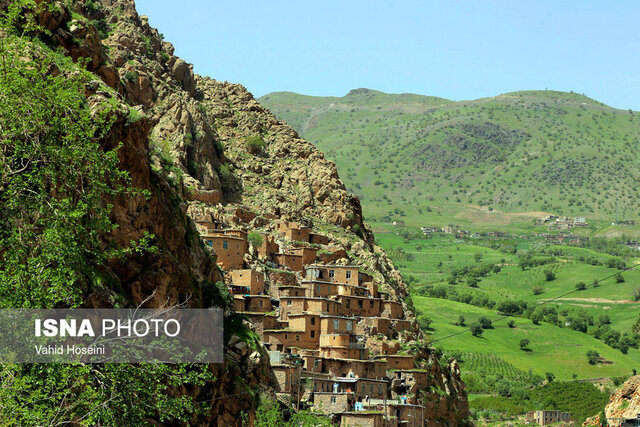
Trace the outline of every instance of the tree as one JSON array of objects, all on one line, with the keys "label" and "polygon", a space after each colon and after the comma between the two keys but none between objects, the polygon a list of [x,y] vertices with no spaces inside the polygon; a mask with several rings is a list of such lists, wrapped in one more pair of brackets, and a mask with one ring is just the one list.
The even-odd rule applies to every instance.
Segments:
[{"label": "tree", "polygon": [[420,316],[418,319],[419,325],[422,330],[431,330],[432,319],[426,316]]},{"label": "tree", "polygon": [[470,325],[470,329],[473,336],[479,337],[481,336],[483,332],[483,328],[482,327],[478,322],[475,322]]},{"label": "tree", "polygon": [[586,288],[586,284],[583,282],[579,282],[575,285],[575,289],[578,290],[585,290]]},{"label": "tree", "polygon": [[247,238],[248,242],[255,248],[257,249],[259,247],[263,244],[263,238],[261,234],[255,231],[251,231],[248,235]]},{"label": "tree", "polygon": [[633,292],[633,300],[637,302],[638,301],[640,301],[640,288],[636,288]]},{"label": "tree", "polygon": [[457,323],[458,326],[465,326],[465,317],[463,315],[459,315]]},{"label": "tree", "polygon": [[605,314],[603,314],[598,317],[598,319],[597,323],[600,327],[602,325],[606,325],[611,324],[611,320],[609,315]]},{"label": "tree", "polygon": [[615,277],[616,283],[622,283],[626,281],[620,272],[618,272]]},{"label": "tree", "polygon": [[483,316],[478,319],[478,322],[483,329],[488,329],[492,328],[492,324],[491,320],[484,316]]},{"label": "tree", "polygon": [[594,350],[588,350],[586,354],[588,361],[589,364],[594,365],[596,364],[600,356],[598,352]]},{"label": "tree", "polygon": [[555,377],[555,375],[554,374],[550,372],[546,372],[545,375],[546,378],[548,382],[550,382],[554,381]]},{"label": "tree", "polygon": [[468,276],[467,279],[467,285],[470,287],[477,288],[478,286],[478,280],[477,278],[472,276]]},{"label": "tree", "polygon": [[521,349],[521,350],[525,350],[529,344],[531,342],[527,339],[521,339],[519,344]]},{"label": "tree", "polygon": [[514,320],[509,320],[508,322],[508,326],[509,328],[513,328],[515,327],[515,323]]},{"label": "tree", "polygon": [[476,253],[475,252],[474,257],[475,262],[480,262],[482,260],[483,256],[483,254],[481,253]]},{"label": "tree", "polygon": [[545,269],[544,272],[545,277],[546,281],[551,281],[555,280],[556,277],[554,272],[550,269]]}]

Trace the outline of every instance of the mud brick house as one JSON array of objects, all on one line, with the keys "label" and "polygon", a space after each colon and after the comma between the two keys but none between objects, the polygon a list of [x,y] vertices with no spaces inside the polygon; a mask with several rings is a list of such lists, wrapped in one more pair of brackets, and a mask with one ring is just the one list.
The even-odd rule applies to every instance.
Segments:
[{"label": "mud brick house", "polygon": [[273,308],[271,301],[271,297],[267,295],[234,295],[234,303],[237,311],[244,312],[260,313],[264,313],[271,312]]},{"label": "mud brick house", "polygon": [[282,320],[287,320],[289,314],[299,314],[307,312],[308,313],[328,315],[340,315],[341,311],[340,302],[326,298],[302,297],[288,297],[280,300],[280,316]]},{"label": "mud brick house", "polygon": [[370,279],[372,277],[364,273],[359,273],[359,266],[352,266],[311,264],[305,268],[305,277],[308,279],[323,280],[336,283],[341,283],[354,285],[358,285],[365,282],[366,277]]},{"label": "mud brick house", "polygon": [[205,244],[214,249],[218,257],[217,261],[220,266],[226,270],[232,270],[242,268],[244,260],[244,255],[248,252],[247,233],[241,230],[220,230],[212,232],[207,232],[202,237]]},{"label": "mud brick house", "polygon": [[272,261],[281,266],[289,269],[296,272],[300,272],[303,271],[303,256],[301,255],[290,253],[276,253],[272,255]]},{"label": "mud brick house", "polygon": [[258,256],[263,259],[271,260],[273,254],[279,253],[280,249],[279,245],[278,245],[274,236],[267,235],[263,234],[262,236],[263,240],[261,245],[257,248]]},{"label": "mud brick house", "polygon": [[292,241],[309,242],[310,238],[310,228],[305,226],[301,226],[298,222],[283,221],[276,221],[276,229],[279,233],[284,235],[287,239]]},{"label": "mud brick house", "polygon": [[[307,265],[312,263],[316,261],[316,257],[318,250],[312,247],[294,247],[287,250],[287,253],[294,255],[298,255],[302,257],[302,265]],[[301,269],[295,271],[303,271]]]},{"label": "mud brick house", "polygon": [[243,287],[249,290],[248,294],[253,295],[260,295],[264,293],[264,273],[249,269],[243,269],[241,270],[233,270],[230,272],[231,280],[233,285]]}]

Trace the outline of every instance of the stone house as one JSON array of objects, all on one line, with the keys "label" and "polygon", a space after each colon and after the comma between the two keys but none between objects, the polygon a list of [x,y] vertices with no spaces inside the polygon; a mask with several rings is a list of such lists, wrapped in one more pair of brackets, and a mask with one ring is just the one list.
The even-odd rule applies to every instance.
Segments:
[{"label": "stone house", "polygon": [[560,422],[570,422],[570,413],[554,410],[540,410],[538,411],[534,411],[527,414],[527,419],[530,420],[530,414],[532,414],[532,421],[542,426]]},{"label": "stone house", "polygon": [[277,393],[285,393],[298,394],[300,387],[300,368],[296,366],[285,364],[279,364],[277,365],[272,365],[271,370],[271,383]]},{"label": "stone house", "polygon": [[299,314],[290,314],[288,317],[288,321],[289,327],[293,330],[304,330],[306,334],[308,334],[310,339],[315,339],[319,345],[319,341],[317,341],[321,336],[321,323],[320,316],[316,314],[304,313]]},{"label": "stone house", "polygon": [[277,316],[273,314],[261,313],[255,313],[247,312],[243,314],[245,314],[250,321],[250,328],[261,337],[261,340],[264,340],[263,333],[264,330],[270,330],[278,328],[278,323]]},{"label": "stone house", "polygon": [[250,294],[253,295],[260,295],[264,293],[264,273],[249,269],[243,269],[241,270],[234,270],[230,271],[231,280],[234,285],[241,286],[249,288]]},{"label": "stone house", "polygon": [[354,393],[344,392],[335,393],[331,392],[315,392],[313,396],[313,410],[320,411],[326,413],[330,413],[349,412],[353,410],[355,399]]},{"label": "stone house", "polygon": [[393,354],[395,355],[376,356],[376,359],[380,359],[385,358],[387,365],[387,369],[400,370],[413,370],[415,367],[415,356],[410,355]]},{"label": "stone house", "polygon": [[426,388],[429,380],[429,375],[426,370],[413,369],[411,370],[397,370],[392,373],[393,377],[391,383],[392,398],[396,398],[403,395],[416,395],[418,390]]},{"label": "stone house", "polygon": [[340,427],[394,427],[398,424],[393,424],[385,423],[384,415],[382,411],[378,411],[374,412],[370,411],[363,411],[359,412],[349,412],[340,414]]},{"label": "stone house", "polygon": [[280,298],[278,299],[289,297],[301,297],[308,296],[308,289],[297,285],[291,286],[279,286],[276,288],[271,290],[271,295],[275,298]]},{"label": "stone house", "polygon": [[424,425],[425,406],[410,404],[408,403],[388,401],[386,406],[387,416],[397,418],[399,425],[418,426]]},{"label": "stone house", "polygon": [[385,300],[381,300],[381,316],[386,318],[395,319],[400,319],[404,318],[404,312],[401,303],[393,301]]}]

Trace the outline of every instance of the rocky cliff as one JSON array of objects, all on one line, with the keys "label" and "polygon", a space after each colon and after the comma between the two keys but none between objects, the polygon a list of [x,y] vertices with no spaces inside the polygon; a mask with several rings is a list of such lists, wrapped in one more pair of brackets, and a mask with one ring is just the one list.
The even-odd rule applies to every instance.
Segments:
[{"label": "rocky cliff", "polygon": [[609,404],[605,407],[605,416],[608,418],[635,419],[640,412],[640,376],[632,376],[611,396]]},{"label": "rocky cliff", "polygon": [[[146,17],[138,15],[132,0],[54,2],[50,8],[39,14],[39,22],[49,33],[41,35],[45,42],[60,48],[76,61],[83,61],[97,79],[86,87],[87,99],[96,108],[107,101],[118,104],[117,117],[102,145],[111,149],[122,143],[119,152],[121,167],[129,172],[135,187],[147,190],[150,196],[120,197],[113,201],[112,219],[120,226],[104,240],[123,246],[152,233],[158,252],[131,253],[102,267],[102,274],[110,280],[87,291],[86,306],[111,306],[124,298],[126,304],[144,304],[151,307],[179,303],[195,306],[208,305],[204,289],[223,278],[213,253],[203,246],[191,218],[204,212],[248,228],[270,228],[274,219],[295,220],[323,233],[354,262],[373,276],[380,287],[402,303],[408,316],[412,317],[412,305],[402,278],[385,253],[375,244],[372,232],[364,222],[360,201],[346,191],[333,163],[292,129],[258,104],[251,94],[242,86],[195,75],[191,65],[174,55],[174,50],[148,22]],[[237,337],[232,337],[227,344],[227,364],[213,368],[218,379],[203,392],[212,403],[201,422],[231,425],[241,423],[240,413],[252,411],[254,402],[242,394],[243,387],[267,387],[268,364],[263,349],[252,349]],[[468,417],[468,407],[457,364],[442,368],[428,350],[424,350],[424,367],[432,373],[434,388],[431,392],[428,418],[436,425],[457,425]],[[421,334],[416,325],[413,331],[404,337],[406,341],[419,339]]]}]

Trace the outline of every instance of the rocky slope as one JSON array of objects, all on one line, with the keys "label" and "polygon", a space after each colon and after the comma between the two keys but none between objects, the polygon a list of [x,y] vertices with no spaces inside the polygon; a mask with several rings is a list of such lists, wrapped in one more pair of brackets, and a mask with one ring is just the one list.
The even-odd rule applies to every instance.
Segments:
[{"label": "rocky slope", "polygon": [[632,376],[612,395],[609,403],[605,409],[605,414],[607,418],[616,418],[635,419],[640,412],[640,376]]},{"label": "rocky slope", "polygon": [[[55,2],[55,7],[39,15],[40,22],[51,34],[43,36],[49,43],[60,47],[75,60],[88,57],[87,68],[102,80],[87,85],[86,96],[97,109],[103,102],[118,102],[118,116],[103,144],[106,149],[122,144],[119,153],[122,167],[130,173],[134,185],[149,192],[150,196],[124,197],[114,200],[112,218],[119,226],[110,238],[123,247],[151,232],[158,253],[129,254],[125,260],[115,260],[103,268],[104,284],[94,287],[86,298],[86,306],[110,306],[123,297],[127,304],[145,303],[149,307],[185,302],[193,306],[207,305],[203,288],[223,278],[212,253],[204,248],[189,216],[214,212],[219,217],[250,229],[269,229],[274,219],[296,220],[328,235],[335,245],[345,250],[351,260],[372,274],[382,289],[387,290],[411,312],[411,304],[401,276],[384,252],[376,246],[371,231],[364,222],[360,201],[346,190],[333,164],[321,152],[261,106],[244,87],[195,75],[191,66],[173,54],[173,49],[148,22],[146,17],[137,15],[133,0],[103,0],[95,1]],[[240,414],[252,410],[253,401],[245,396],[233,397],[244,387],[263,387],[267,385],[268,362],[262,349],[252,349],[236,337],[227,344],[227,364],[215,367],[217,381],[203,392],[212,404],[202,422],[230,425],[241,423]],[[456,363],[444,368],[426,350],[424,366],[432,372],[435,386],[445,393],[433,392],[430,419],[443,424],[455,425],[468,416],[468,406]],[[420,332],[416,329],[410,338],[419,338]]]}]

